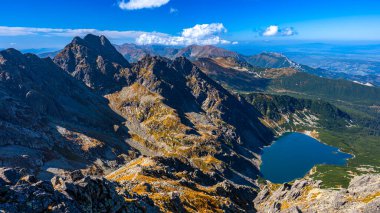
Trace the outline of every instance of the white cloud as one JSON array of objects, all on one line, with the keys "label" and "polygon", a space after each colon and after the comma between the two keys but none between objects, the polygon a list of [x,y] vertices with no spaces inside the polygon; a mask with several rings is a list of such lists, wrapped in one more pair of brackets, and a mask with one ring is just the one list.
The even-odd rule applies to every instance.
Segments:
[{"label": "white cloud", "polygon": [[263,33],[262,32],[262,36],[267,36],[265,37],[274,36],[292,36],[297,34],[295,30],[294,29],[290,27],[284,28],[280,28],[279,26],[275,25],[270,25],[272,26],[267,27]]},{"label": "white cloud", "polygon": [[110,38],[135,38],[144,33],[145,32],[139,31],[114,31],[108,30],[86,29],[71,29],[49,28],[38,28],[20,27],[16,27],[0,26],[0,36],[29,36],[33,35],[38,36],[53,36],[66,37],[83,36],[87,34],[91,34],[104,35]]},{"label": "white cloud", "polygon": [[172,14],[177,13],[178,13],[178,9],[174,8],[170,8],[169,12]]},{"label": "white cloud", "polygon": [[16,27],[0,26],[0,36],[24,36],[65,37],[83,36],[87,34],[103,35],[111,39],[134,40],[138,44],[150,44],[173,45],[188,45],[195,44],[204,45],[227,44],[233,43],[220,37],[220,34],[227,32],[227,29],[220,23],[213,23],[211,24],[205,24],[195,25],[195,27],[183,29],[180,36],[175,36],[164,33],[156,32],[132,31],[116,31],[108,30],[86,29],[72,29],[50,28],[40,28]]},{"label": "white cloud", "polygon": [[182,35],[183,37],[194,38],[201,38],[209,36],[215,34],[224,32],[228,32],[227,31],[223,24],[219,23],[214,23],[210,24],[198,24],[191,28],[187,28],[183,30]]},{"label": "white cloud", "polygon": [[171,0],[130,0],[127,2],[124,1],[126,0],[123,0],[119,2],[119,7],[124,10],[135,10],[147,8],[155,8],[160,7],[168,3]]},{"label": "white cloud", "polygon": [[211,24],[198,24],[191,28],[187,28],[183,30],[181,36],[172,36],[167,34],[157,33],[145,33],[141,35],[136,39],[136,43],[141,44],[152,44],[173,45],[189,45],[193,44],[206,45],[225,44],[229,44],[232,42],[222,39],[219,34],[227,32],[227,30],[222,23],[213,23]]},{"label": "white cloud", "polygon": [[268,27],[267,27],[265,31],[263,32],[263,36],[274,36],[278,34],[279,28],[278,26],[272,25]]}]

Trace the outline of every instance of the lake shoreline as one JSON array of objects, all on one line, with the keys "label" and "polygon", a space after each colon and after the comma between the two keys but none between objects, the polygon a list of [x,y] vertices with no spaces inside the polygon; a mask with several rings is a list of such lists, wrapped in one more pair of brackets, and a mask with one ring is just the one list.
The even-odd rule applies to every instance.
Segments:
[{"label": "lake shoreline", "polygon": [[308,175],[313,168],[319,165],[330,165],[347,166],[349,160],[355,157],[353,154],[344,152],[337,147],[332,146],[321,141],[316,137],[316,133],[315,129],[311,135],[312,131],[285,132],[278,137],[269,145],[263,147],[260,154],[260,162],[259,166],[260,170],[260,177],[261,177],[273,183],[284,183],[293,181],[300,178],[303,178]]}]

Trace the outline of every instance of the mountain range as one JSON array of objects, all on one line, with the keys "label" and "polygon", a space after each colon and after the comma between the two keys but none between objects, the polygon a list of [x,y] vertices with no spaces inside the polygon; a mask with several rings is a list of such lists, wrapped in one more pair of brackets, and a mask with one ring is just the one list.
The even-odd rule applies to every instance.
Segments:
[{"label": "mountain range", "polygon": [[[282,133],[288,131],[334,131],[348,133],[353,128],[378,137],[377,108],[380,104],[380,88],[361,85],[349,81],[328,79],[311,74],[315,69],[292,62],[282,55],[268,53],[247,57],[218,47],[193,45],[182,49],[158,46],[140,46],[128,44],[114,47],[106,37],[89,34],[83,38],[76,37],[52,58],[41,58],[33,54],[24,54],[14,49],[7,49],[0,52],[0,175],[0,209],[9,212],[31,212],[40,211],[73,212],[250,212],[270,210],[278,211],[285,210],[285,203],[301,198],[289,192],[289,197],[283,198],[282,206],[272,202],[272,197],[279,193],[270,182],[262,181],[260,176],[261,150]],[[368,197],[368,203],[360,202],[356,194],[352,195],[360,204],[329,204],[341,209],[374,209],[380,200],[370,194],[377,188],[368,186],[379,182],[380,176],[369,176],[364,174],[363,179],[367,178],[369,182],[354,180],[346,194],[356,190]],[[287,194],[291,188],[305,195],[306,188],[318,190],[322,194],[332,196],[333,192],[329,190],[322,190],[320,185],[308,180],[301,186],[297,183],[280,185]],[[373,156],[342,141],[361,159]],[[307,210],[307,200],[298,200],[298,205]],[[314,204],[313,210],[323,210],[323,205]]]},{"label": "mountain range", "polygon": [[[114,45],[117,50],[130,62],[136,62],[147,55],[156,56],[161,56],[173,59],[180,56],[184,56],[193,61],[194,59],[205,58],[230,57],[249,63],[254,66],[265,68],[294,68],[298,70],[322,77],[333,79],[342,79],[349,80],[358,84],[369,86],[380,86],[380,79],[376,72],[370,71],[366,74],[358,74],[358,71],[366,67],[375,69],[379,65],[375,62],[369,61],[368,62],[346,59],[344,60],[325,57],[322,61],[319,56],[314,60],[306,55],[303,59],[301,53],[289,53],[290,56],[297,59],[313,65],[313,67],[298,63],[290,59],[286,56],[280,53],[272,52],[263,52],[259,54],[246,56],[233,51],[210,45],[191,45],[186,47],[176,46],[152,45],[140,45],[129,43],[119,45]],[[37,54],[41,57],[49,57],[53,58],[60,51],[46,52],[39,50]],[[330,67],[329,67],[324,63],[330,63]],[[339,67],[339,63],[343,64]],[[317,64],[321,63],[319,67]]]}]

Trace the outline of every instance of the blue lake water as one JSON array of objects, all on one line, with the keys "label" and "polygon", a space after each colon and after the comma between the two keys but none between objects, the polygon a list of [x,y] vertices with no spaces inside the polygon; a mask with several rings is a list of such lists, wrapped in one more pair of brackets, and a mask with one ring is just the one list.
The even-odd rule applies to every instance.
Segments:
[{"label": "blue lake water", "polygon": [[262,158],[262,163],[260,169],[264,178],[274,183],[285,183],[304,176],[312,167],[318,164],[345,165],[347,161],[347,159],[352,157],[352,155],[338,151],[338,148],[326,145],[311,137],[300,133],[286,133],[275,141],[272,145],[263,149]]}]

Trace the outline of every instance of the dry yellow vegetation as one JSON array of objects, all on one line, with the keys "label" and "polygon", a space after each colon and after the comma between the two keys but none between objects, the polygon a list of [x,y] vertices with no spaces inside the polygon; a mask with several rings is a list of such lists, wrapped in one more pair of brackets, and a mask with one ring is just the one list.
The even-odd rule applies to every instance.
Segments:
[{"label": "dry yellow vegetation", "polygon": [[[108,179],[119,182],[123,188],[130,192],[148,196],[161,211],[166,212],[172,212],[176,207],[176,202],[180,203],[187,212],[223,212],[223,206],[232,203],[230,198],[218,196],[216,193],[216,186],[207,186],[196,183],[189,185],[184,184],[178,180],[183,180],[183,177],[190,178],[183,172],[172,173],[173,176],[166,176],[156,177],[148,171],[162,171],[164,168],[154,160],[151,158],[141,157],[137,159],[130,162],[130,163],[105,177]],[[206,157],[206,160],[217,162],[217,160],[210,157]]]}]

